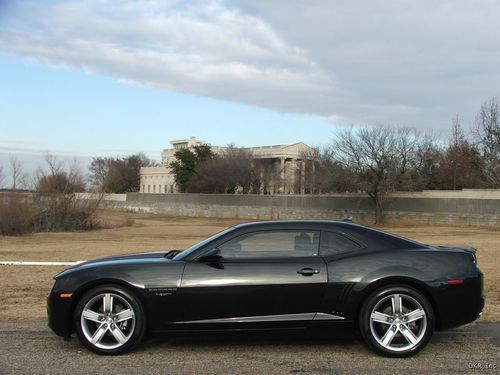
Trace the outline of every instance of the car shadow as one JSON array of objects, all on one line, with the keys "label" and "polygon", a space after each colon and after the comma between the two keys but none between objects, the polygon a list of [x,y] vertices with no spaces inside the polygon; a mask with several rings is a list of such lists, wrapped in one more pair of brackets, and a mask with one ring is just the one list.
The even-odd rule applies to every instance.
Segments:
[{"label": "car shadow", "polygon": [[362,340],[352,330],[343,328],[324,329],[265,331],[234,331],[212,332],[197,332],[166,334],[158,334],[150,335],[141,346],[138,350],[148,350],[159,345],[168,345],[172,347],[202,347],[209,346],[213,348],[215,346],[246,346],[250,347],[261,346],[268,346],[272,347],[279,346],[287,346],[291,347],[304,345],[327,346],[343,346],[362,345]]}]

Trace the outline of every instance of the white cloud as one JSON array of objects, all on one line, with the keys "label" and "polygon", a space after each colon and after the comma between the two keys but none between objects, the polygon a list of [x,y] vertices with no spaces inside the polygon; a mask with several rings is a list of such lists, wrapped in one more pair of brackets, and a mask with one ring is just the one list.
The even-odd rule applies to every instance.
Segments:
[{"label": "white cloud", "polygon": [[[154,87],[242,102],[287,111],[308,112],[308,107],[302,104],[304,93],[319,94],[332,94],[333,86],[324,85],[332,82],[331,77],[317,67],[304,50],[288,44],[265,23],[258,18],[230,9],[218,2],[203,2],[187,4],[154,2],[153,8],[136,1],[106,1],[93,0],[79,3],[56,3],[50,6],[30,3],[31,17],[22,12],[22,27],[4,28],[0,38],[0,47],[8,51],[52,64],[73,66],[92,72],[112,75],[123,80]],[[276,106],[272,99],[282,97],[285,92],[291,100],[278,99]]]},{"label": "white cloud", "polygon": [[250,104],[280,111],[313,114],[339,123],[390,122],[430,128],[446,125],[456,112],[470,118],[481,102],[498,93],[500,78],[499,23],[495,21],[500,10],[500,3],[490,0],[479,3],[462,0],[383,1],[379,0],[351,1],[344,0],[307,2],[296,0],[281,2],[252,0],[220,1],[89,0],[77,2],[24,2],[9,11],[9,17],[0,27],[0,48],[7,52],[55,65],[70,66],[141,85]]}]

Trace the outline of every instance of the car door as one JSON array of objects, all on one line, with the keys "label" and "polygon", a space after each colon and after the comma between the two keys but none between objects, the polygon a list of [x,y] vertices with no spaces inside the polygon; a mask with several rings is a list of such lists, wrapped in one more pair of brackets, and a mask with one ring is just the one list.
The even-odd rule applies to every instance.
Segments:
[{"label": "car door", "polygon": [[200,260],[187,263],[181,284],[181,294],[184,322],[209,324],[232,323],[264,323],[284,321],[302,325],[313,318],[320,306],[325,290],[328,276],[325,261],[318,255],[319,241],[319,231],[294,229],[292,230],[263,230],[244,233],[218,246],[221,258],[217,262]]}]

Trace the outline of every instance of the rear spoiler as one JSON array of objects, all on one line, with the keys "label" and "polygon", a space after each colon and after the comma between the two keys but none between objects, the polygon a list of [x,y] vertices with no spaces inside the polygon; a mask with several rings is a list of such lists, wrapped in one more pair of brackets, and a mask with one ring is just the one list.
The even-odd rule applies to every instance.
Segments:
[{"label": "rear spoiler", "polygon": [[436,246],[437,249],[450,250],[461,250],[466,253],[467,253],[472,257],[474,264],[477,264],[477,258],[476,253],[477,249],[474,248],[469,246]]}]

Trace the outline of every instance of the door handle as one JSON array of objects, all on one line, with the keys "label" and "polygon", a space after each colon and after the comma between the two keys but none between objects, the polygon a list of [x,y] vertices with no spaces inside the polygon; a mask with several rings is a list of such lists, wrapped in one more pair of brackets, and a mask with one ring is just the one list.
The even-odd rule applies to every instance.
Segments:
[{"label": "door handle", "polygon": [[307,267],[309,268],[304,268],[297,271],[297,273],[302,275],[305,276],[312,276],[312,275],[320,273],[320,271],[319,269],[315,269],[311,268]]}]

